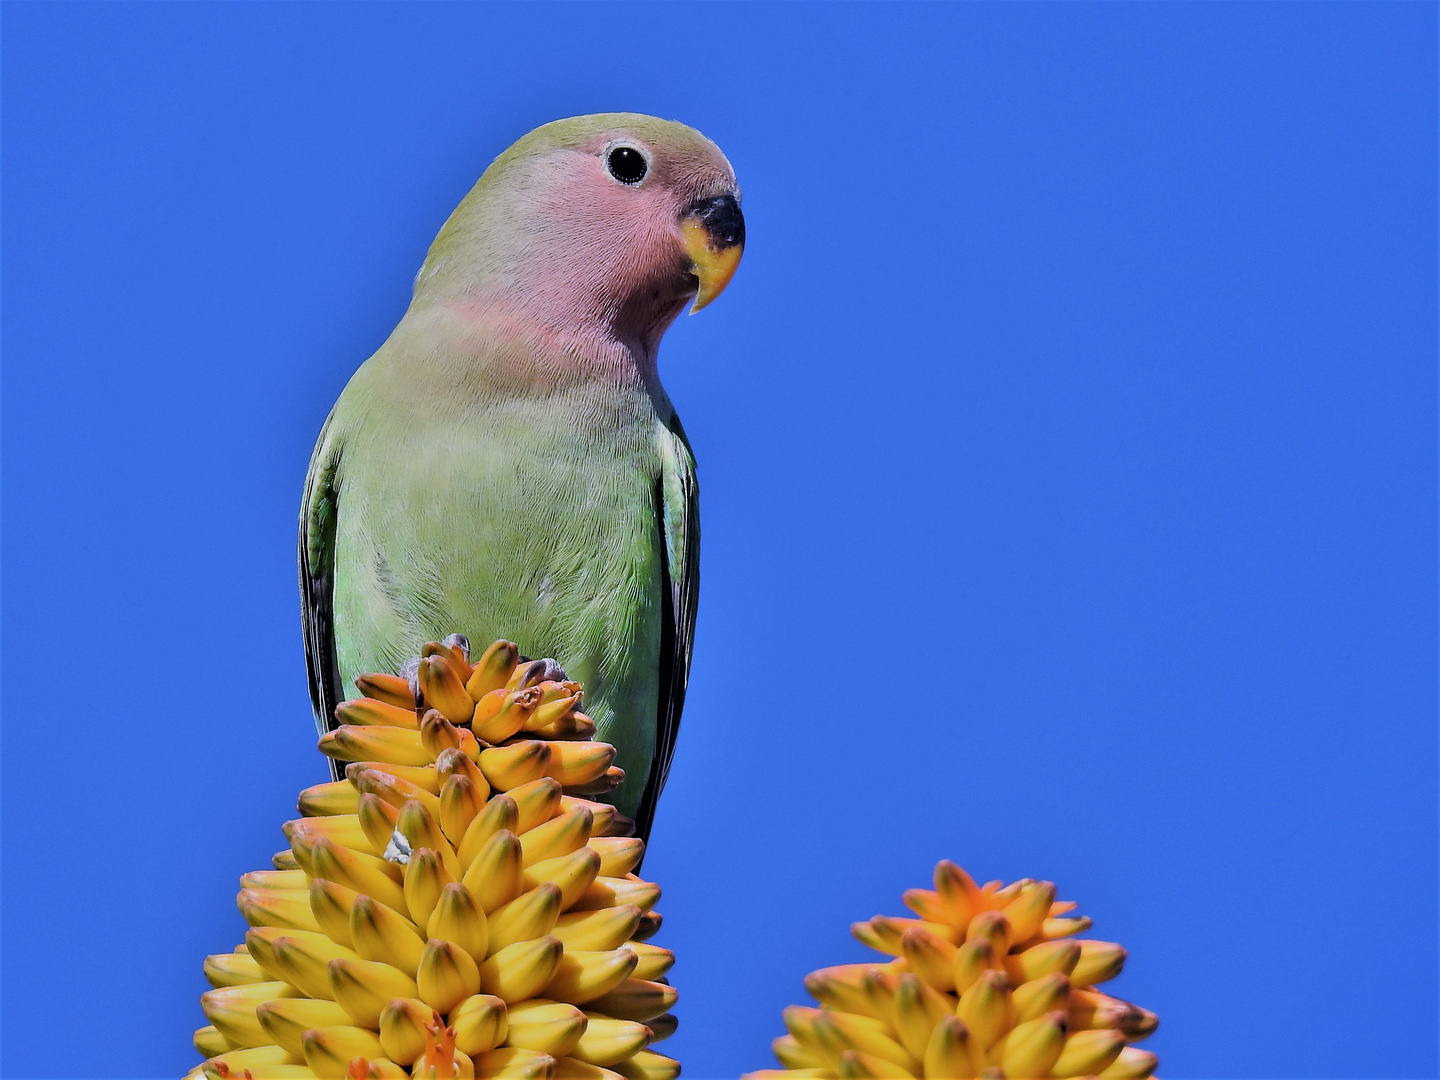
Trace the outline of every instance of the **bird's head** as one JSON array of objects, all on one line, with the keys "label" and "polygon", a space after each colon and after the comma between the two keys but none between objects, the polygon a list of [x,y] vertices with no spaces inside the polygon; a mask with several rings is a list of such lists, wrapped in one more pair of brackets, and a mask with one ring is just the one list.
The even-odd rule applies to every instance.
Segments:
[{"label": "bird's head", "polygon": [[689,126],[638,114],[616,113],[577,117],[546,124],[523,137],[497,158],[442,228],[416,281],[416,302],[439,300],[478,311],[495,309],[545,322],[558,333],[588,327],[636,344],[652,354],[662,332],[688,303],[694,312],[711,302],[727,285],[738,264],[745,239],[739,189],[728,161],[715,145]]}]

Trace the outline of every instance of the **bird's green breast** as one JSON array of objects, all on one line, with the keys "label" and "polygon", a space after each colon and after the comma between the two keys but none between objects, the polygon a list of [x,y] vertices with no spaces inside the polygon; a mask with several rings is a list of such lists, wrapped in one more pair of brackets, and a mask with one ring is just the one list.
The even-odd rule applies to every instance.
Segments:
[{"label": "bird's green breast", "polygon": [[549,387],[533,393],[459,396],[446,402],[387,390],[388,374],[372,360],[341,397],[332,427],[338,448],[334,604],[339,669],[345,684],[364,671],[395,671],[426,642],[460,630],[478,644],[509,637],[530,657],[551,656],[587,688],[583,709],[598,723],[597,737],[616,743],[628,779],[615,801],[633,815],[654,749],[660,659],[663,545],[655,507],[660,419],[643,387],[591,381]]}]

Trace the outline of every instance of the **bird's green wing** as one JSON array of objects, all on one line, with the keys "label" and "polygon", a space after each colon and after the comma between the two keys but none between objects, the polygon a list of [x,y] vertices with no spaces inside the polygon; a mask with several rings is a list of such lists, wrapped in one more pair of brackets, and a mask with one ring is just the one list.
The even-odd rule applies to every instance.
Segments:
[{"label": "bird's green wing", "polygon": [[333,618],[334,555],[338,508],[340,449],[330,437],[333,411],[321,432],[309,466],[300,515],[298,557],[304,639],[311,702],[318,731],[322,736],[334,726],[334,713],[343,696],[336,651]]},{"label": "bird's green wing", "polygon": [[699,579],[699,537],[698,490],[693,455],[678,419],[673,417],[669,429],[659,435],[663,471],[656,482],[655,509],[662,553],[662,617],[657,728],[655,748],[636,820],[636,836],[649,836],[658,799],[668,777],[688,682],[697,607]]}]

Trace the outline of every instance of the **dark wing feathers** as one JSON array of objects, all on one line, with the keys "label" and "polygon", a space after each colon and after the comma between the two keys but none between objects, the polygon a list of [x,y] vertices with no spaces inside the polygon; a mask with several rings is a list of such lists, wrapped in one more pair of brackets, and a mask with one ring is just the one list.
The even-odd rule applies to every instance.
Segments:
[{"label": "dark wing feathers", "polygon": [[659,796],[669,775],[688,681],[698,600],[699,550],[698,490],[693,457],[677,418],[670,429],[673,439],[655,486],[655,507],[662,559],[662,626],[658,712],[655,749],[636,821],[636,835],[648,840]]},{"label": "dark wing feathers", "polygon": [[301,509],[298,548],[299,573],[302,602],[302,621],[310,696],[318,733],[322,735],[334,727],[334,713],[343,696],[335,647],[333,620],[333,579],[338,487],[339,452],[327,439],[333,413],[321,433],[309,467]]}]

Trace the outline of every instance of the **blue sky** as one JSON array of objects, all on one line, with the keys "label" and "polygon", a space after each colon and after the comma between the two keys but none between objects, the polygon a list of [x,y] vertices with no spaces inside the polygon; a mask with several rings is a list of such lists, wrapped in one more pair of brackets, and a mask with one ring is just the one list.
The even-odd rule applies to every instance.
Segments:
[{"label": "blue sky", "polygon": [[297,790],[323,777],[306,701],[293,563],[295,517],[307,455],[330,403],[399,317],[429,239],[490,159],[532,126],[566,114],[626,108],[685,120],[723,146],[743,184],[750,244],[728,294],[667,337],[661,369],[701,464],[704,574],[691,697],[645,872],[660,882],[682,1025],[667,1048],[696,1079],[761,1067],[808,970],[863,958],[848,923],[888,912],[946,856],[983,878],[1048,877],[1131,956],[1114,989],[1162,1015],[1153,1042],[1166,1077],[1420,1077],[1436,1073],[1436,8],[1430,4],[527,5],[10,4],[3,9],[3,1076],[175,1076],[192,1064],[203,956],[240,940],[234,881],[276,851]]}]

